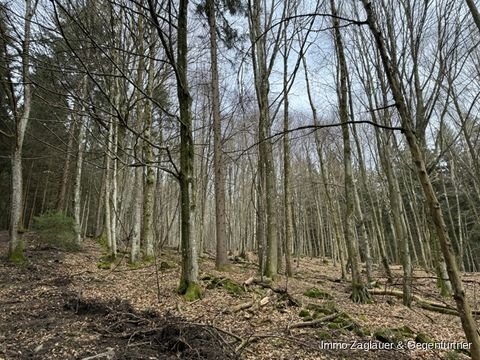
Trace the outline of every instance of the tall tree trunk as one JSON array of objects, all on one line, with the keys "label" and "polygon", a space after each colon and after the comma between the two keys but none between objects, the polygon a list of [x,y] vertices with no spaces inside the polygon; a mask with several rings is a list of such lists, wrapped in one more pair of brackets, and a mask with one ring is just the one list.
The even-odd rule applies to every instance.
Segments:
[{"label": "tall tree trunk", "polygon": [[284,45],[285,47],[284,51],[283,88],[285,93],[284,98],[284,118],[283,129],[284,133],[283,142],[283,162],[284,172],[283,176],[284,205],[284,240],[285,262],[285,269],[287,276],[293,276],[291,261],[291,242],[293,234],[292,231],[292,196],[291,192],[290,157],[290,142],[288,133],[289,129],[289,108],[288,85],[288,49],[286,25],[283,30]]},{"label": "tall tree trunk", "polygon": [[215,177],[214,181],[215,193],[215,203],[216,245],[216,269],[221,270],[228,265],[228,261],[226,247],[226,225],[225,202],[225,179],[224,172],[222,134],[220,108],[220,101],[218,71],[217,50],[215,0],[206,0],[206,10],[209,24],[210,42],[211,72],[212,113],[213,121],[214,143],[214,165]]},{"label": "tall tree trunk", "polygon": [[473,360],[480,360],[480,338],[478,332],[476,323],[472,315],[471,309],[469,304],[465,297],[465,293],[450,239],[449,239],[442,211],[430,179],[425,163],[424,155],[412,128],[411,120],[408,114],[405,100],[401,88],[397,73],[393,68],[387,53],[385,42],[380,31],[378,29],[377,21],[371,3],[367,0],[362,0],[367,16],[367,21],[372,34],[374,38],[381,57],[383,67],[389,83],[401,121],[405,137],[407,141],[418,176],[421,183],[434,225],[445,261],[454,292],[454,297],[457,307],[467,339],[471,344],[471,356]]},{"label": "tall tree trunk", "polygon": [[[113,154],[113,159],[111,179],[111,201],[110,220],[109,224],[111,228],[111,256],[116,258],[117,252],[117,220],[119,216],[118,209],[118,177],[117,179],[118,171],[118,162],[117,158],[118,142],[118,123],[116,118],[112,118],[113,134],[113,146],[112,150]],[[116,93],[116,103],[118,107],[119,101],[119,93]],[[116,91],[119,91],[118,86]]]},{"label": "tall tree trunk", "polygon": [[188,0],[180,0],[178,12],[177,37],[177,94],[180,111],[180,172],[179,176],[181,203],[181,237],[182,269],[179,289],[179,293],[184,294],[188,300],[193,300],[201,296],[201,292],[198,283],[198,255],[194,229],[195,210],[193,173],[194,159],[194,149],[192,129],[192,117],[191,110],[192,98],[189,89],[187,71],[187,56],[188,48],[187,44],[188,4]]},{"label": "tall tree trunk", "polygon": [[145,101],[142,90],[143,88],[145,66],[144,49],[144,44],[143,39],[145,34],[144,23],[144,18],[141,14],[141,9],[139,5],[140,15],[138,21],[138,34],[137,51],[139,55],[137,64],[136,83],[136,108],[135,131],[136,131],[133,149],[134,167],[133,211],[130,262],[133,263],[137,262],[140,258],[142,232],[142,226],[143,194],[143,172],[143,145],[144,141],[139,134],[143,134],[143,123],[146,116],[144,107]]},{"label": "tall tree trunk", "polygon": [[96,219],[94,233],[94,237],[97,238],[101,236],[104,230],[104,223],[105,217],[104,217],[102,212],[102,208],[104,208],[105,187],[106,183],[106,170],[102,172],[102,176],[100,184],[100,188],[97,194],[98,194],[98,199],[96,213]]},{"label": "tall tree trunk", "polygon": [[[316,150],[320,166],[320,172],[321,174],[323,187],[325,194],[329,216],[332,219],[335,237],[333,243],[337,245],[338,254],[341,265],[341,278],[346,279],[346,268],[343,253],[343,242],[341,226],[339,225],[336,208],[334,206],[328,185],[328,178],[324,164],[321,139],[317,130],[314,137]],[[307,65],[305,57],[302,57],[302,61],[304,70],[306,87],[310,108],[311,108],[314,125],[318,127],[319,123],[316,107],[314,103],[311,91]],[[334,260],[336,256],[334,252]]]},{"label": "tall tree trunk", "polygon": [[81,185],[83,165],[83,159],[85,144],[84,145],[88,120],[86,117],[86,108],[85,104],[88,84],[86,74],[82,80],[80,94],[81,92],[81,98],[82,104],[78,121],[79,133],[77,139],[78,143],[76,165],[74,183],[73,206],[75,241],[77,245],[80,245],[82,240],[81,231],[81,192],[82,188]]},{"label": "tall tree trunk", "polygon": [[[147,258],[152,258],[154,255],[154,244],[153,221],[155,194],[155,170],[153,165],[154,159],[153,147],[151,142],[152,140],[152,122],[153,118],[152,107],[152,102],[148,99],[145,108],[145,114],[143,150],[146,167],[146,175],[144,187],[143,210],[142,233],[142,238],[145,250],[144,255]],[[153,97],[154,85],[154,78],[155,74],[154,69],[155,43],[152,38],[149,51],[150,55],[148,74],[148,78],[147,91],[148,95]]]},{"label": "tall tree trunk", "polygon": [[70,170],[71,166],[72,150],[74,141],[75,129],[75,121],[71,121],[68,132],[69,133],[68,138],[67,150],[62,176],[61,184],[56,206],[56,210],[59,212],[66,212],[66,200],[68,183],[70,178]]},{"label": "tall tree trunk", "polygon": [[[273,277],[277,275],[278,269],[278,241],[276,231],[276,219],[275,208],[276,196],[274,167],[272,142],[269,138],[271,127],[271,120],[269,108],[269,101],[268,97],[270,88],[269,77],[275,57],[278,51],[278,38],[269,60],[267,61],[265,38],[261,20],[262,10],[266,9],[261,0],[254,0],[253,4],[249,4],[250,35],[252,46],[252,53],[255,87],[259,112],[258,134],[259,148],[259,173],[258,173],[262,198],[264,202],[264,210],[265,214],[258,217],[259,222],[265,220],[265,225],[259,224],[258,230],[264,229],[265,233],[266,251],[266,261],[264,269],[264,274],[269,277]],[[268,28],[268,23],[263,25]]]},{"label": "tall tree trunk", "polygon": [[[335,38],[335,43],[338,60],[339,70],[339,88],[338,93],[340,121],[342,124],[342,133],[344,148],[344,161],[346,209],[345,210],[345,228],[344,230],[348,253],[351,264],[352,282],[352,290],[351,299],[355,302],[363,303],[370,300],[370,296],[361,276],[359,260],[359,251],[357,242],[354,233],[355,190],[353,180],[350,138],[348,120],[349,120],[348,109],[347,68],[343,45],[342,37],[340,31],[338,18],[333,18],[333,22]],[[336,9],[334,0],[331,0],[332,15],[336,15]]]},{"label": "tall tree trunk", "polygon": [[[24,137],[31,110],[32,94],[32,84],[29,77],[30,65],[31,21],[34,14],[37,2],[32,3],[32,0],[26,0],[25,6],[24,33],[24,37],[22,51],[22,80],[24,85],[23,92],[23,111],[21,115],[18,113],[18,109],[14,109],[15,133],[14,146],[11,159],[12,169],[11,204],[9,234],[9,257],[12,261],[23,262],[23,247],[22,240],[18,233],[23,201],[22,200],[23,183],[22,178],[22,156]],[[11,96],[16,96],[12,92]]]},{"label": "tall tree trunk", "polygon": [[112,231],[111,227],[112,221],[111,191],[112,179],[112,166],[111,164],[113,155],[112,153],[114,125],[112,117],[108,133],[107,144],[107,151],[105,152],[106,160],[106,168],[104,178],[104,207],[105,211],[104,213],[105,219],[104,224],[104,231],[106,238],[108,248],[111,249],[112,247]]}]

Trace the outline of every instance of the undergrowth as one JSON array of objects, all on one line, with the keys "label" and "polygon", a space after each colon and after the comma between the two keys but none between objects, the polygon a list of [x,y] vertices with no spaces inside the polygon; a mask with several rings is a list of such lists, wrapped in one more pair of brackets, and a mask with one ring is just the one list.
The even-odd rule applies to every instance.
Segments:
[{"label": "undergrowth", "polygon": [[67,251],[79,251],[79,245],[75,242],[74,223],[74,219],[65,215],[60,212],[48,212],[34,218],[33,228],[39,236],[39,240],[44,244],[58,248]]}]

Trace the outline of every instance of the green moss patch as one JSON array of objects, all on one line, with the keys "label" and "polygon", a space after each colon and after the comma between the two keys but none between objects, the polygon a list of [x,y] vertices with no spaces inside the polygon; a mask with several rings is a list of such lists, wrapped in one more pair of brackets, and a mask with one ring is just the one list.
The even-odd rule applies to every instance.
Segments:
[{"label": "green moss patch", "polygon": [[432,343],[434,342],[433,339],[426,334],[424,333],[418,333],[415,338],[415,342],[424,344],[428,343]]},{"label": "green moss patch", "polygon": [[17,245],[9,255],[8,259],[13,263],[18,264],[16,265],[21,265],[25,263],[24,250],[24,241],[20,240]]},{"label": "green moss patch", "polygon": [[410,338],[415,338],[415,335],[412,329],[407,326],[401,326],[403,327],[393,329],[387,328],[379,328],[373,333],[373,337],[378,340],[385,343],[398,343],[406,340]]},{"label": "green moss patch", "polygon": [[[313,311],[314,314],[321,315],[329,315],[334,313],[337,312],[336,306],[335,302],[331,301],[328,301],[321,304],[308,303],[306,307],[309,310]],[[321,316],[316,316],[319,317]]]},{"label": "green moss patch", "polygon": [[107,255],[102,256],[97,264],[97,268],[102,269],[107,269],[105,270],[111,269],[112,265],[113,264],[115,260],[115,256],[114,256],[111,254]]},{"label": "green moss patch", "polygon": [[173,264],[166,261],[161,261],[159,267],[160,270],[163,271],[175,268],[176,266]]},{"label": "green moss patch", "polygon": [[301,309],[299,313],[299,316],[303,318],[309,317],[311,316],[309,311],[305,309]]},{"label": "green moss patch", "polygon": [[80,250],[80,246],[75,242],[74,219],[65,215],[60,212],[48,212],[40,216],[34,218],[33,228],[38,235],[40,241],[45,244],[51,246],[67,251],[76,251]]},{"label": "green moss patch", "polygon": [[107,243],[107,238],[105,230],[96,238],[97,243],[106,251],[110,250],[109,249],[108,242]]},{"label": "green moss patch", "polygon": [[234,296],[238,296],[244,293],[245,291],[242,285],[228,278],[222,277],[215,277],[207,275],[201,279],[208,282],[207,289],[222,288],[226,290],[230,295]]},{"label": "green moss patch", "polygon": [[325,299],[329,300],[333,299],[333,296],[329,293],[323,290],[321,290],[315,287],[312,287],[304,292],[303,295],[304,295],[311,298],[321,299]]},{"label": "green moss patch", "polygon": [[201,288],[199,284],[195,282],[187,282],[186,280],[182,280],[178,289],[178,294],[183,295],[185,300],[190,302],[193,301],[200,299],[203,297],[203,293]]},{"label": "green moss patch", "polygon": [[331,333],[327,331],[324,330],[320,330],[316,332],[316,334],[319,340],[332,340],[333,338]]}]

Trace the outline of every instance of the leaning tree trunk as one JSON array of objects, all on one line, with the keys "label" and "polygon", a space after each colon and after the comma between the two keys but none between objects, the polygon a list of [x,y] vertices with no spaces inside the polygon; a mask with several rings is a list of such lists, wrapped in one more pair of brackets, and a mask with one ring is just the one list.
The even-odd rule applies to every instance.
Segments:
[{"label": "leaning tree trunk", "polygon": [[377,48],[380,54],[385,73],[389,82],[404,132],[418,176],[424,192],[438,238],[439,244],[446,262],[448,274],[454,291],[454,297],[461,320],[467,339],[471,344],[470,352],[473,360],[480,360],[480,338],[478,332],[476,323],[472,315],[471,308],[465,296],[465,292],[458,268],[451,242],[448,236],[447,230],[442,211],[433,187],[426,167],[424,155],[413,130],[410,117],[408,115],[406,102],[403,95],[396,70],[393,68],[387,53],[385,42],[381,33],[378,29],[377,21],[371,3],[367,0],[362,0],[367,16],[367,22],[376,43]]},{"label": "leaning tree trunk", "polygon": [[478,9],[475,4],[475,1],[473,0],[466,0],[468,6],[475,23],[479,31],[480,31],[480,13]]}]

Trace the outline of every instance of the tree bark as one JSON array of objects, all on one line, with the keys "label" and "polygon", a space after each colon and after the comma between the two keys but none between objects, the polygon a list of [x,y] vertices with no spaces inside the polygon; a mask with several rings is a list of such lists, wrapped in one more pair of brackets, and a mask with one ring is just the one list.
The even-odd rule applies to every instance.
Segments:
[{"label": "tree bark", "polygon": [[221,126],[220,103],[217,51],[216,18],[215,4],[215,0],[206,0],[206,11],[209,25],[210,41],[211,75],[212,110],[214,141],[214,167],[215,177],[214,181],[215,193],[215,204],[216,246],[216,268],[220,270],[224,269],[228,264],[226,245],[226,225],[225,202],[225,180],[224,171],[222,130]]},{"label": "tree bark", "polygon": [[283,140],[283,160],[284,174],[283,178],[284,204],[284,241],[285,263],[285,271],[288,277],[293,275],[291,261],[291,242],[293,234],[292,231],[292,218],[291,214],[293,209],[292,202],[291,185],[290,142],[288,133],[289,129],[289,108],[288,85],[288,55],[289,53],[288,49],[286,25],[283,30],[284,46],[284,55],[283,88],[285,93],[284,96],[284,118],[283,129],[284,133]]},{"label": "tree bark", "polygon": [[68,183],[70,179],[70,172],[72,153],[73,144],[74,140],[75,128],[75,122],[71,121],[68,132],[69,134],[68,139],[67,150],[62,176],[61,184],[56,206],[57,211],[66,213],[66,200]]},{"label": "tree bark", "polygon": [[[348,97],[347,80],[347,66],[344,51],[342,37],[339,28],[339,22],[337,18],[333,18],[333,22],[335,38],[335,45],[338,59],[339,73],[339,88],[337,91],[339,103],[339,113],[342,131],[344,150],[343,152],[344,156],[345,195],[346,200],[345,209],[345,226],[344,230],[347,249],[351,265],[352,281],[352,290],[351,299],[355,302],[365,303],[370,300],[369,294],[361,275],[360,269],[358,244],[354,232],[355,191],[353,179],[349,125],[347,123],[349,120],[347,95]],[[330,0],[332,14],[336,15],[336,9],[334,0]]]},{"label": "tree bark", "polygon": [[[153,165],[154,159],[153,147],[151,143],[152,139],[152,122],[153,118],[152,109],[152,102],[147,100],[145,107],[145,115],[143,148],[146,170],[146,175],[144,187],[143,209],[142,230],[142,238],[145,250],[144,255],[147,259],[154,257],[154,243],[153,222],[155,194],[155,170]],[[155,42],[152,40],[149,51],[151,57],[149,61],[148,76],[147,92],[149,96],[154,96],[153,92],[154,88],[154,70]]]},{"label": "tree bark", "polygon": [[473,0],[466,0],[468,6],[475,23],[479,31],[480,31],[480,13],[478,9],[475,4],[475,1]]},{"label": "tree bark", "polygon": [[[268,97],[270,89],[269,77],[275,57],[278,51],[278,40],[275,44],[270,59],[267,60],[265,37],[263,33],[261,21],[262,10],[267,7],[259,0],[255,0],[249,5],[250,34],[252,46],[253,72],[254,70],[255,87],[259,112],[258,134],[259,148],[259,178],[262,200],[265,213],[258,216],[259,225],[258,230],[264,229],[266,246],[266,261],[264,269],[264,274],[269,277],[273,277],[277,275],[278,269],[278,241],[276,231],[276,222],[275,205],[276,199],[275,178],[272,143],[269,138],[271,125],[271,120],[269,108],[269,101]],[[265,219],[265,224],[260,223]],[[265,23],[264,27],[269,27]],[[261,236],[258,240],[260,244]]]},{"label": "tree bark", "polygon": [[[14,148],[13,148],[11,161],[12,167],[12,187],[9,234],[9,258],[14,261],[23,262],[23,248],[22,239],[18,234],[22,208],[22,193],[23,189],[22,168],[22,156],[24,137],[30,114],[32,98],[32,84],[29,77],[30,64],[31,22],[37,2],[32,3],[32,0],[26,0],[25,9],[25,13],[24,38],[22,50],[22,80],[24,85],[23,92],[24,101],[22,114],[18,114],[18,109],[14,109],[15,131]],[[10,95],[15,97],[15,94]]]},{"label": "tree bark", "polygon": [[81,229],[81,185],[83,165],[83,159],[85,144],[84,145],[88,120],[86,118],[86,108],[84,104],[86,98],[88,82],[87,81],[87,76],[85,75],[80,85],[81,89],[80,91],[82,104],[78,121],[79,133],[77,139],[78,143],[76,165],[74,183],[73,206],[75,241],[77,245],[80,245],[82,240]]},{"label": "tree bark", "polygon": [[194,191],[193,173],[194,159],[194,148],[192,130],[192,118],[191,109],[192,99],[188,85],[187,66],[187,54],[188,48],[187,44],[188,4],[188,0],[180,0],[178,12],[177,37],[177,95],[179,103],[180,113],[180,171],[179,178],[181,197],[181,237],[182,267],[179,291],[181,294],[185,294],[188,300],[193,300],[201,296],[200,289],[198,283],[198,259],[197,246],[194,229],[195,210]]}]

